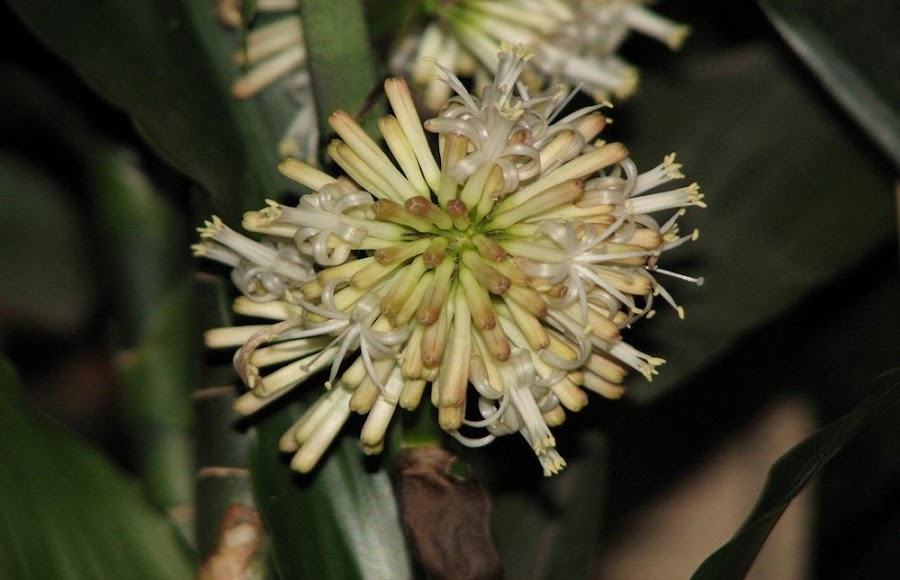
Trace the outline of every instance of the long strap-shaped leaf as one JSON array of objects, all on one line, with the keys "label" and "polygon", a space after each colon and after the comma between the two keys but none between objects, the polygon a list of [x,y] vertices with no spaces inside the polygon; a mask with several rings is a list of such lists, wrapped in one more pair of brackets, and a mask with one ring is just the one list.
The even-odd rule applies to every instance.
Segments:
[{"label": "long strap-shaped leaf", "polygon": [[692,577],[692,580],[724,580],[744,578],[771,531],[789,504],[822,469],[837,454],[860,432],[888,413],[897,413],[900,408],[900,368],[882,374],[877,380],[869,396],[856,408],[822,428],[794,447],[773,464],[766,484],[754,508],[746,521],[731,540],[705,560]]}]

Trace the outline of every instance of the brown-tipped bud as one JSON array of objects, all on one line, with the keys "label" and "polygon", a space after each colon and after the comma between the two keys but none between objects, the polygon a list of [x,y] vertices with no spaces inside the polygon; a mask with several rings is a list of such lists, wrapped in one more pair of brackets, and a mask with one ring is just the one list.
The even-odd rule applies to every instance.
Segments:
[{"label": "brown-tipped bud", "polygon": [[429,220],[411,213],[405,206],[391,200],[381,199],[370,206],[370,209],[373,213],[376,219],[393,223],[411,228],[419,232],[426,233],[432,232],[433,228],[432,224]]},{"label": "brown-tipped bud", "polygon": [[433,279],[433,272],[427,271],[420,277],[413,290],[408,297],[402,304],[399,310],[393,317],[392,322],[397,326],[401,326],[407,324],[416,314],[427,291],[430,287],[431,282]]},{"label": "brown-tipped bud", "polygon": [[453,221],[455,227],[459,230],[467,230],[471,224],[468,214],[468,207],[464,202],[458,199],[452,199],[447,202],[446,211]]},{"label": "brown-tipped bud", "polygon": [[430,244],[423,254],[423,258],[425,267],[431,269],[436,268],[444,259],[446,255],[446,251],[450,243],[449,239],[442,237],[437,237],[430,240]]},{"label": "brown-tipped bud", "polygon": [[496,262],[501,262],[507,259],[507,255],[504,249],[496,242],[490,238],[482,234],[477,234],[470,239],[481,256],[488,260]]},{"label": "brown-tipped bud", "polygon": [[421,346],[425,327],[421,325],[415,325],[411,333],[403,352],[403,360],[401,366],[401,370],[404,376],[410,379],[422,379],[423,364]]},{"label": "brown-tipped bud", "polygon": [[392,318],[398,314],[410,296],[414,291],[417,284],[426,270],[424,261],[421,257],[412,261],[407,267],[403,269],[400,275],[394,282],[390,288],[384,295],[380,303],[381,308],[384,313]]},{"label": "brown-tipped bud", "polygon": [[434,270],[435,274],[423,298],[416,314],[419,321],[426,326],[433,324],[440,317],[446,301],[450,288],[451,278],[456,265],[454,260],[445,260]]},{"label": "brown-tipped bud", "polygon": [[531,284],[532,278],[524,273],[519,266],[519,258],[512,258],[514,259],[491,264],[494,268],[504,276],[510,279],[511,283],[518,286],[527,286]]},{"label": "brown-tipped bud", "polygon": [[492,265],[479,256],[476,252],[470,251],[464,251],[461,256],[462,262],[470,269],[481,284],[490,292],[497,295],[501,295],[509,289],[511,285],[510,279],[502,274]]},{"label": "brown-tipped bud", "polygon": [[422,341],[422,361],[424,366],[428,368],[435,368],[439,367],[443,359],[449,335],[449,323],[447,313],[443,312],[435,323],[425,328]]},{"label": "brown-tipped bud", "polygon": [[450,216],[430,200],[423,196],[416,196],[409,199],[405,202],[405,206],[408,211],[415,215],[431,221],[434,225],[443,230],[449,230],[453,228],[453,221]]},{"label": "brown-tipped bud", "polygon": [[374,254],[376,261],[383,265],[396,264],[401,263],[421,254],[429,248],[431,240],[423,238],[415,241],[398,243],[388,247],[376,250]]},{"label": "brown-tipped bud", "polygon": [[459,279],[471,312],[472,321],[477,328],[483,330],[492,329],[497,325],[497,321],[488,291],[479,282],[471,270],[465,266],[461,266],[459,272]]},{"label": "brown-tipped bud", "polygon": [[506,293],[506,297],[514,301],[528,312],[537,317],[541,318],[547,315],[547,306],[540,294],[529,288],[521,286],[512,286]]},{"label": "brown-tipped bud", "polygon": [[508,340],[500,325],[492,329],[481,330],[480,333],[484,341],[486,347],[492,356],[496,359],[501,361],[505,361],[509,359],[511,352],[511,348]]},{"label": "brown-tipped bud", "polygon": [[558,299],[564,297],[568,293],[569,285],[563,282],[561,282],[550,287],[545,290],[542,287],[542,291],[549,297]]}]

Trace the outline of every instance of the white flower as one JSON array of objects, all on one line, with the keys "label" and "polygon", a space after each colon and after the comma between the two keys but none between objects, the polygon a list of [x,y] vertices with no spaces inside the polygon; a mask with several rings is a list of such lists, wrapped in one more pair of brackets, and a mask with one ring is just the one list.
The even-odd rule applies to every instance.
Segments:
[{"label": "white flower", "polygon": [[[505,434],[520,433],[535,453],[547,476],[565,466],[550,428],[588,403],[587,391],[616,399],[629,366],[650,379],[663,361],[640,351],[621,339],[624,328],[650,313],[654,293],[672,299],[654,277],[660,255],[693,237],[678,237],[676,222],[687,206],[703,205],[696,186],[654,194],[654,190],[681,175],[671,156],[650,172],[639,174],[624,145],[595,140],[605,121],[593,106],[557,120],[567,95],[558,91],[533,97],[519,82],[530,54],[511,48],[500,55],[499,74],[478,99],[448,73],[447,80],[457,92],[440,115],[423,126],[439,135],[439,157],[433,155],[405,81],[390,78],[384,86],[393,111],[379,124],[393,160],[344,112],[333,113],[330,123],[339,136],[328,151],[347,176],[334,178],[296,159],[282,162],[281,172],[311,189],[296,208],[275,204],[245,216],[244,227],[278,241],[273,247],[255,243],[213,221],[200,231],[205,240],[196,251],[238,268],[247,260],[259,267],[252,282],[241,287],[249,297],[236,300],[238,312],[276,321],[269,325],[210,330],[206,338],[211,347],[236,346],[235,366],[251,391],[238,400],[236,410],[249,415],[319,372],[330,367],[325,393],[282,438],[281,449],[296,453],[292,465],[302,472],[313,468],[352,412],[368,415],[361,435],[364,451],[379,453],[396,406],[414,410],[428,391],[440,427],[465,444],[477,447]],[[675,211],[661,226],[648,212]],[[273,248],[293,247],[285,257]]]},{"label": "white flower", "polygon": [[690,31],[689,27],[672,22],[646,8],[647,0],[458,0],[451,2],[433,2],[429,10],[431,18],[420,35],[412,35],[403,41],[392,59],[392,68],[397,72],[408,71],[415,85],[424,87],[424,103],[436,111],[449,96],[449,90],[434,73],[430,63],[436,62],[458,76],[475,76],[478,85],[485,84],[492,73],[498,73],[497,55],[503,44],[523,44],[536,53],[521,79],[533,88],[564,82],[571,86],[581,86],[599,102],[611,96],[624,99],[636,90],[638,71],[615,54],[623,41],[633,31],[665,43],[672,49],[678,49]]}]

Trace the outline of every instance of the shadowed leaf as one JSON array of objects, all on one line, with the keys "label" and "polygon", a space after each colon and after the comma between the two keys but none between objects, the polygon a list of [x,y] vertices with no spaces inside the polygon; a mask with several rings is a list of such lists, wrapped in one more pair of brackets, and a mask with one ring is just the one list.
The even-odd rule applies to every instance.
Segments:
[{"label": "shadowed leaf", "polygon": [[772,529],[788,505],[821,470],[839,452],[860,432],[891,412],[896,414],[900,406],[900,369],[894,369],[879,377],[869,395],[858,407],[822,428],[794,447],[772,465],[766,485],[749,517],[732,539],[708,558],[693,575],[692,580],[737,580],[745,576]]}]

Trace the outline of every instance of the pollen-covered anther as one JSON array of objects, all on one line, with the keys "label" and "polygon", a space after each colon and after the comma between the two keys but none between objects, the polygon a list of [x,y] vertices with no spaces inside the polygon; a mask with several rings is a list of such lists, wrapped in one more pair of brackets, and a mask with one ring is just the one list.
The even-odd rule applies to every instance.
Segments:
[{"label": "pollen-covered anther", "polygon": [[447,259],[441,262],[434,271],[435,273],[422,298],[416,315],[419,322],[427,326],[432,325],[440,316],[450,289],[450,282],[456,266],[455,261]]}]

